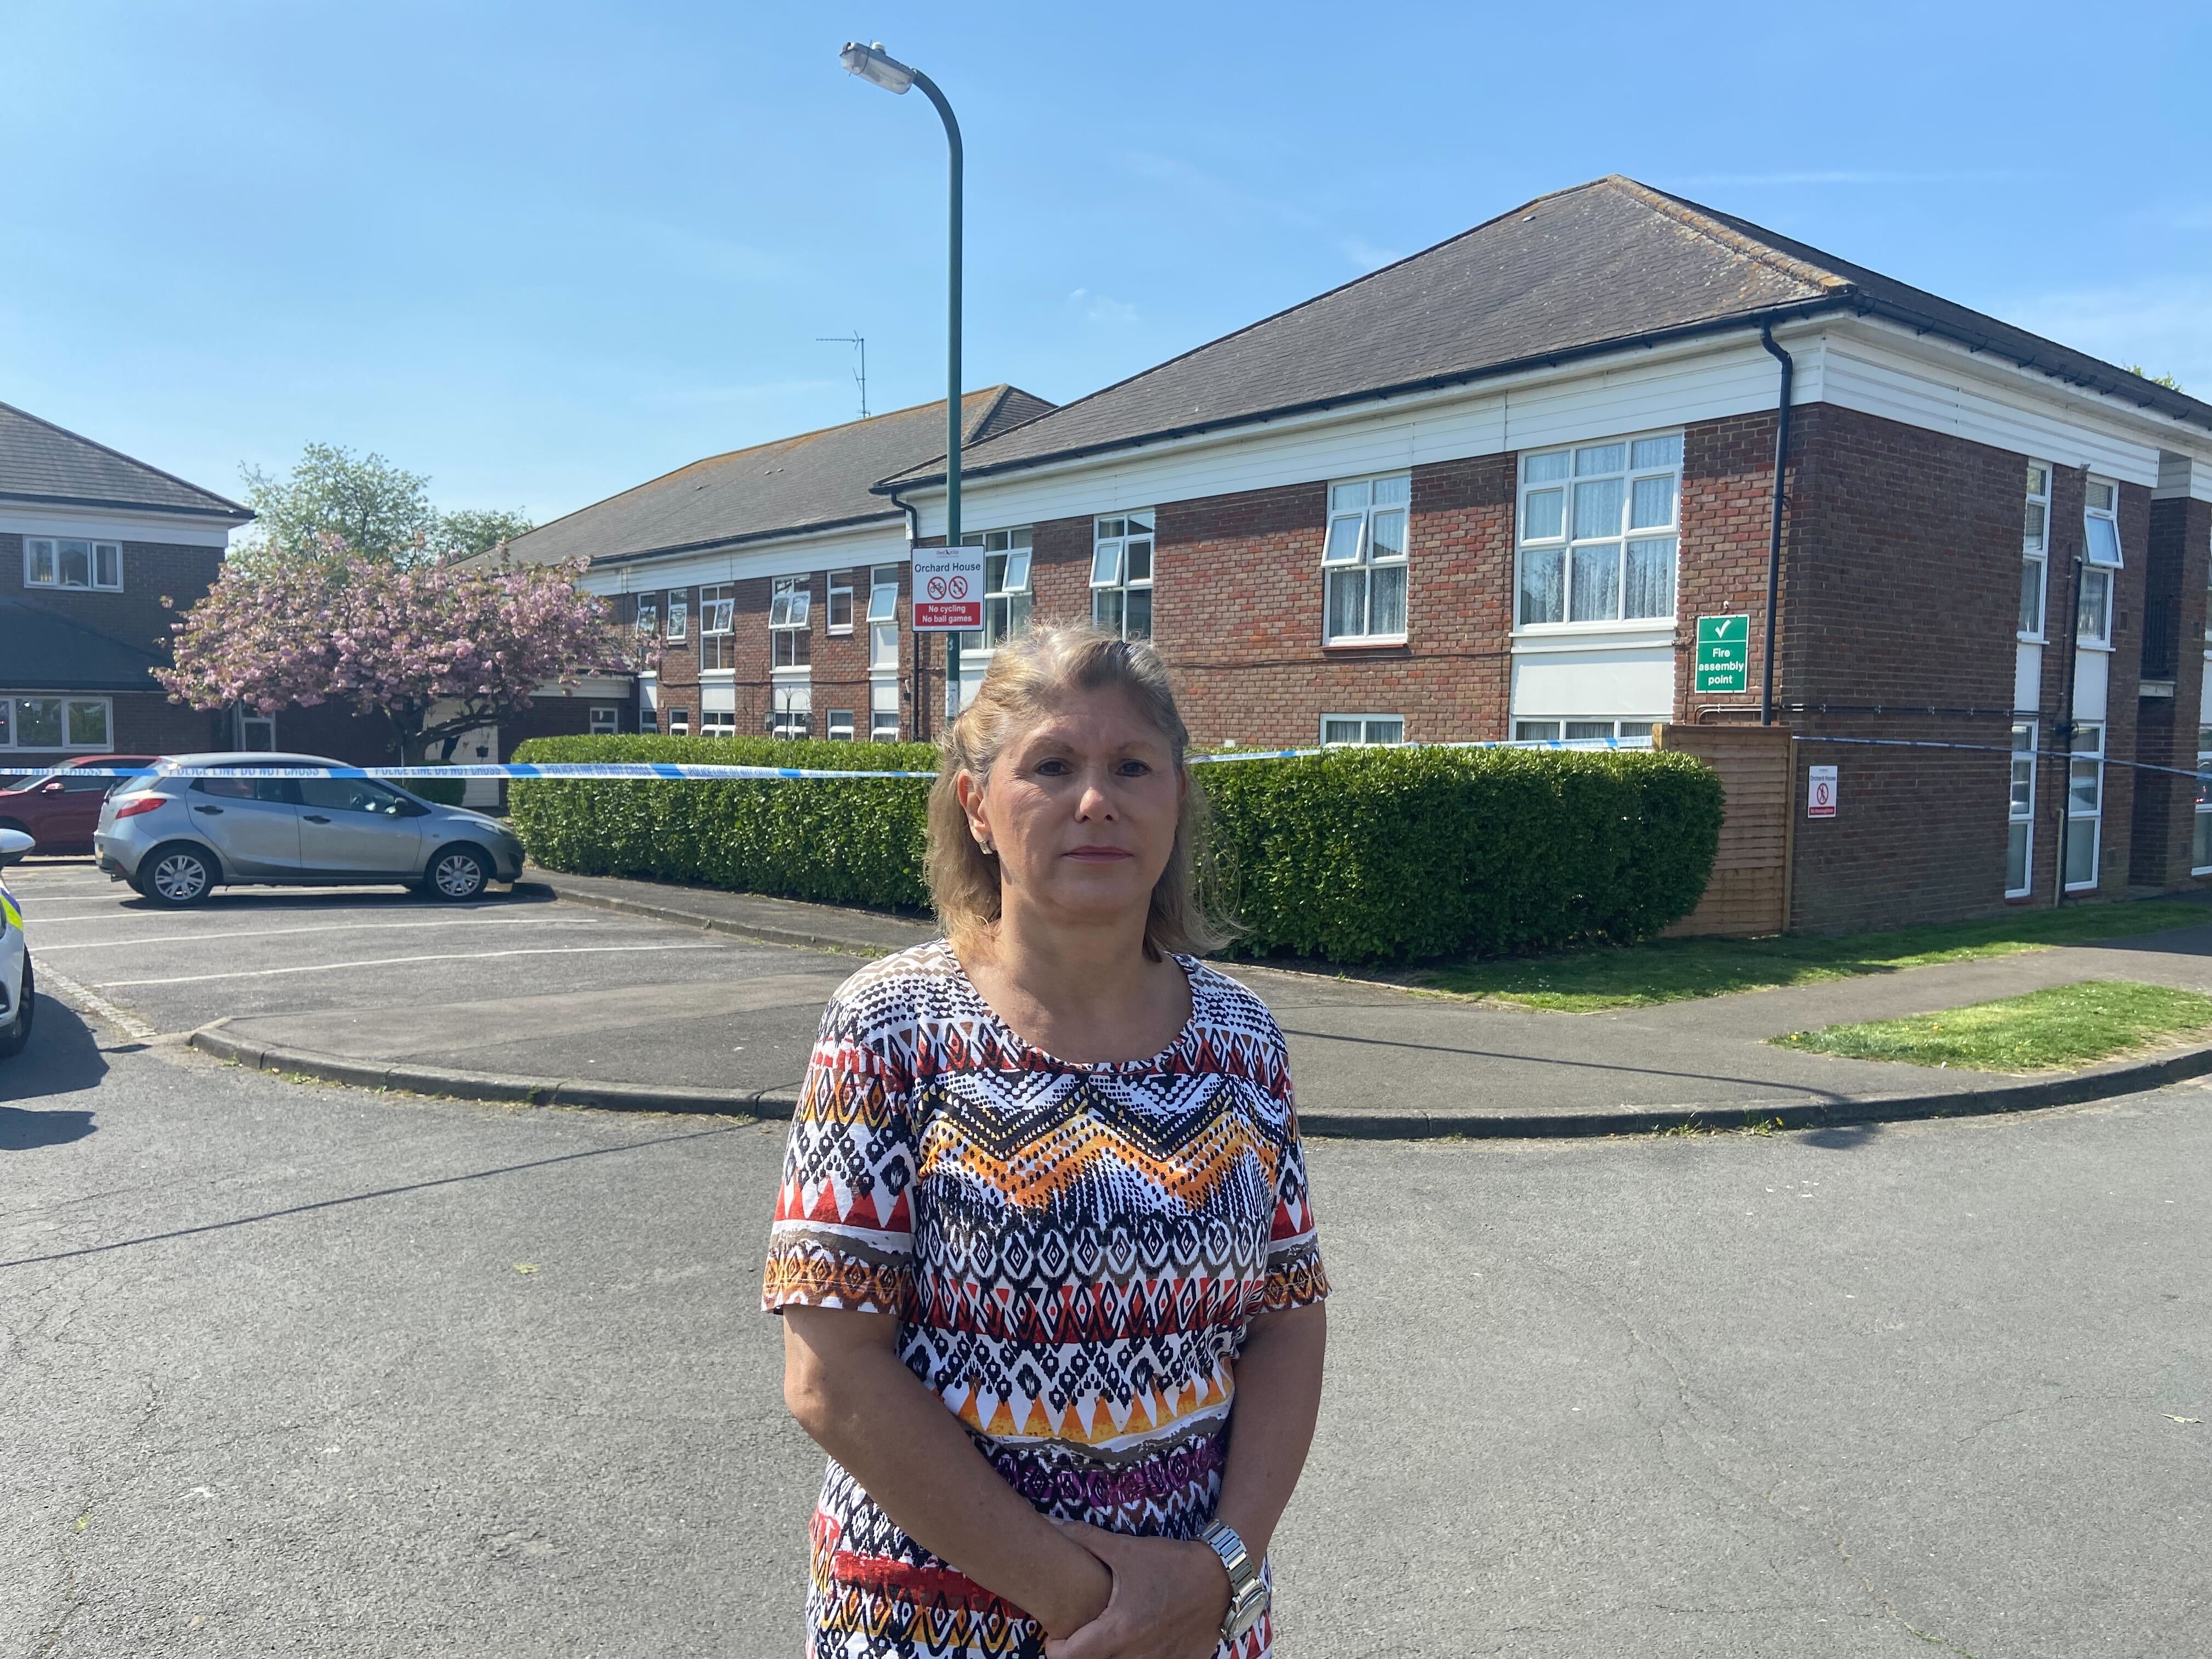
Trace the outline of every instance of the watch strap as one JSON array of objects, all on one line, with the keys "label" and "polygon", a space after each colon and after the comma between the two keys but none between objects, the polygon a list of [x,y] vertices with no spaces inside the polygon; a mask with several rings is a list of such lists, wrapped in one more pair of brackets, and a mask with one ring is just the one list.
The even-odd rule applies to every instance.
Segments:
[{"label": "watch strap", "polygon": [[1252,1560],[1240,1536],[1226,1523],[1216,1519],[1201,1533],[1201,1538],[1221,1561],[1231,1583],[1231,1597],[1220,1630],[1224,1640],[1233,1640],[1252,1628],[1267,1608],[1270,1598],[1257,1563]]}]

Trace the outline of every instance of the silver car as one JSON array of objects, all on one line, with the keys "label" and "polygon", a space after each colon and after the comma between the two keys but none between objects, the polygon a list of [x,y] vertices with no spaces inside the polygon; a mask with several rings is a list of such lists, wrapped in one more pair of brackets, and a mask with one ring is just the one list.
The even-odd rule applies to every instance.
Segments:
[{"label": "silver car", "polygon": [[[483,814],[427,802],[392,784],[362,778],[222,776],[226,769],[338,767],[343,763],[302,755],[230,752],[164,757],[149,778],[128,781],[103,804],[94,841],[99,867],[161,905],[180,908],[201,902],[217,884],[404,884],[431,898],[459,902],[479,897],[492,881],[514,882],[520,874],[524,850],[513,831]],[[177,776],[181,769],[211,769],[216,775]]]}]

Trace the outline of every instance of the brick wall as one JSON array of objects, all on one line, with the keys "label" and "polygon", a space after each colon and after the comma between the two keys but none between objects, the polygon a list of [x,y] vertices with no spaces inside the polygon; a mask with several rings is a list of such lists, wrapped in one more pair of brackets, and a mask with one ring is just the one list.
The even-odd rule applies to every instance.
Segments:
[{"label": "brick wall", "polygon": [[118,592],[66,590],[27,585],[22,534],[0,532],[0,592],[16,596],[124,643],[168,656],[172,623],[211,586],[220,574],[223,555],[220,548],[125,540],[122,544],[122,589]]},{"label": "brick wall", "polygon": [[[1771,532],[1776,416],[1767,412],[1690,425],[1685,431],[1681,492],[1675,672],[1675,717],[1686,724],[1756,719],[1765,656],[1765,597]],[[1750,643],[1745,692],[1699,695],[1695,691],[1694,658],[1698,617],[1747,614]],[[1790,467],[1785,472],[1785,492],[1792,494],[1808,435],[1801,410],[1793,420]],[[1784,605],[1789,598],[1785,567]]]}]

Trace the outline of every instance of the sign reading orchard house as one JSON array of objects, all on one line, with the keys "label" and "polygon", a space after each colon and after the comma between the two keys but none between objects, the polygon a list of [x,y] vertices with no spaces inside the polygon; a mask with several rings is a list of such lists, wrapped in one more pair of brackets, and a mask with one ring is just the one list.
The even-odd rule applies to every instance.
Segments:
[{"label": "sign reading orchard house", "polygon": [[916,632],[945,632],[979,630],[984,627],[984,550],[980,545],[948,548],[915,548],[912,554],[912,626]]}]

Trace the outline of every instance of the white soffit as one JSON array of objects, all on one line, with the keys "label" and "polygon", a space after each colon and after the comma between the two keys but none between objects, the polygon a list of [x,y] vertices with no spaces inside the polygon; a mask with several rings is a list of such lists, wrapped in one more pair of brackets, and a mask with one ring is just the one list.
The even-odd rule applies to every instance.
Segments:
[{"label": "white soffit", "polygon": [[67,537],[225,550],[231,532],[229,526],[198,519],[112,510],[0,501],[0,533]]}]

